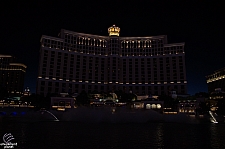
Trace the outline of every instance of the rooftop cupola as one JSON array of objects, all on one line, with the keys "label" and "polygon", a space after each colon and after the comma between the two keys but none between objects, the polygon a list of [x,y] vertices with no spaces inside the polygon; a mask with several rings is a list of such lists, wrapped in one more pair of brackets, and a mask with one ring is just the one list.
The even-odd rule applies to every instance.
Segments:
[{"label": "rooftop cupola", "polygon": [[113,26],[109,27],[108,30],[109,36],[119,36],[120,30],[120,28],[115,26],[114,24]]}]

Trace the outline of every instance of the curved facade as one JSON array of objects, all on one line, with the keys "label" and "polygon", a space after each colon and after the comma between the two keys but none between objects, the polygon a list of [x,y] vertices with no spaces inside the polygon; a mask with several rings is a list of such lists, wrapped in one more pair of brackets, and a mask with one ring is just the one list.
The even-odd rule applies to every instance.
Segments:
[{"label": "curved facade", "polygon": [[211,93],[215,91],[215,89],[219,88],[223,91],[225,91],[225,68],[221,68],[223,69],[216,70],[213,74],[206,76],[206,80],[208,88],[208,93]]},{"label": "curved facade", "polygon": [[62,29],[58,38],[43,35],[41,39],[41,43],[39,67],[39,71],[37,83],[37,93],[46,95],[48,93],[73,92],[80,93],[83,89],[87,92],[97,91],[100,92],[111,92],[117,90],[122,90],[126,92],[132,92],[138,95],[154,94],[155,95],[167,94],[171,90],[175,90],[179,93],[186,94],[186,73],[185,62],[184,43],[167,44],[167,35],[158,36],[140,37],[120,37],[119,34],[120,28],[113,26],[108,29],[109,33],[109,36],[103,36],[80,33],[70,31]]}]

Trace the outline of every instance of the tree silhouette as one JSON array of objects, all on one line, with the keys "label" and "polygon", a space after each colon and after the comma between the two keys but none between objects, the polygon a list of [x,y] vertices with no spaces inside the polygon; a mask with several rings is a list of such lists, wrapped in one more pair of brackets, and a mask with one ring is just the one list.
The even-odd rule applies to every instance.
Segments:
[{"label": "tree silhouette", "polygon": [[88,95],[84,90],[77,96],[76,101],[78,105],[84,105],[89,104],[90,101],[89,100]]}]

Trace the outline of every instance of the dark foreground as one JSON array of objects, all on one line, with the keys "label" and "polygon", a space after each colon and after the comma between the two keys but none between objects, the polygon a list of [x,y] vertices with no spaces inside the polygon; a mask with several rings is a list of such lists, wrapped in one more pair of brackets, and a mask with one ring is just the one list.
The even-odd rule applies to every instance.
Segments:
[{"label": "dark foreground", "polygon": [[[138,149],[143,148],[160,149],[169,148],[173,149],[177,148],[181,149],[182,148],[205,148],[203,149],[212,148],[225,148],[225,140],[224,136],[225,132],[225,124],[221,123],[216,124],[210,123],[174,123],[169,122],[165,123],[156,122],[140,123],[88,123],[76,122],[54,121],[28,122],[17,122],[4,120],[0,122],[0,134],[1,138],[5,133],[11,133],[15,139],[11,141],[18,144],[13,148],[18,149],[47,149],[51,148],[58,149],[94,149],[131,148]],[[0,141],[1,144],[4,141]]]}]

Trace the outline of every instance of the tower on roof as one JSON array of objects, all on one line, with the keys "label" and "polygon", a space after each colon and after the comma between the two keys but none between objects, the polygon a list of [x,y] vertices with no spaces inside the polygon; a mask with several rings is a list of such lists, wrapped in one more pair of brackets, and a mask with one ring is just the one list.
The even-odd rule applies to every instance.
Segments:
[{"label": "tower on roof", "polygon": [[120,28],[115,26],[114,24],[113,26],[109,27],[108,30],[109,36],[119,36],[120,30]]}]

